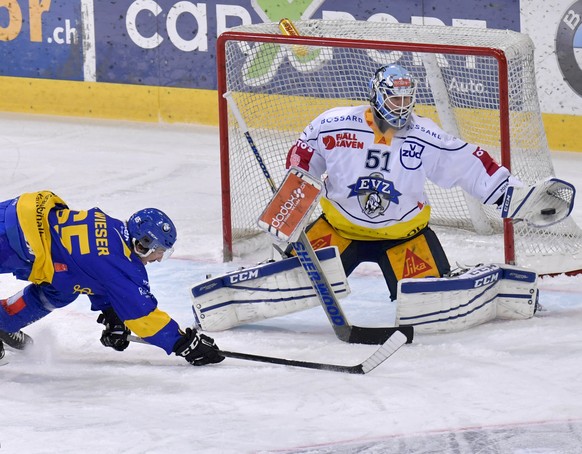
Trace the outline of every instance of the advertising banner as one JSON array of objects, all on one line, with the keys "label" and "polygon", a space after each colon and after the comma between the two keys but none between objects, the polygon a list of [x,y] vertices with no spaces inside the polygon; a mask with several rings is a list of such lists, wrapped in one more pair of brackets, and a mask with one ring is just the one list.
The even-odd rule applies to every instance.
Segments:
[{"label": "advertising banner", "polygon": [[216,71],[215,52],[216,36],[233,26],[261,22],[277,22],[284,17],[292,19],[367,20],[409,23],[423,23],[519,30],[520,18],[518,2],[510,2],[502,8],[476,0],[468,1],[462,0],[443,3],[436,0],[413,2],[406,0],[395,0],[388,3],[380,0],[356,1],[274,1],[270,0],[202,2],[167,0],[137,0],[128,3],[120,1],[94,2],[95,24],[96,70],[97,81],[189,88],[216,89]]},{"label": "advertising banner", "polygon": [[261,22],[276,22],[283,17],[293,19],[366,20],[408,23],[419,23],[483,27],[519,30],[520,16],[518,2],[509,2],[502,8],[479,0],[442,2],[435,0],[411,3],[407,0],[381,1],[342,1],[306,0],[302,1],[234,0],[200,2],[168,0],[101,1],[87,0],[20,0],[12,1],[0,0],[0,75],[67,80],[80,80],[169,87],[216,89],[215,43],[217,35],[237,25]]},{"label": "advertising banner", "polygon": [[[106,92],[116,85],[116,97],[120,99],[157,99],[167,113],[147,112],[147,118],[185,119],[193,109],[192,102],[201,103],[201,96],[207,100],[199,109],[205,113],[205,121],[210,121],[210,111],[216,107],[211,91],[217,88],[215,49],[217,36],[234,26],[265,22],[276,22],[285,17],[292,19],[354,20],[505,29],[529,34],[535,45],[536,81],[542,112],[557,115],[543,119],[547,125],[562,127],[582,112],[582,0],[501,0],[493,2],[478,0],[280,0],[107,0],[0,0],[0,77],[7,76],[12,79],[1,81],[14,90],[28,93],[32,110],[37,111],[36,96],[42,95],[43,103],[38,112],[53,112],[55,101],[67,94],[79,101],[76,111],[116,116],[117,108]],[[53,81],[96,82],[89,93],[87,86],[48,85]],[[23,100],[15,94],[2,104],[6,110],[16,109]],[[180,112],[176,113],[176,99],[184,99]],[[143,110],[142,104],[135,102],[135,110]],[[194,98],[185,101],[185,92]]]},{"label": "advertising banner", "polygon": [[83,34],[80,1],[54,0],[24,0],[14,1],[0,0],[0,76],[9,76],[69,80],[84,80],[83,65]]}]

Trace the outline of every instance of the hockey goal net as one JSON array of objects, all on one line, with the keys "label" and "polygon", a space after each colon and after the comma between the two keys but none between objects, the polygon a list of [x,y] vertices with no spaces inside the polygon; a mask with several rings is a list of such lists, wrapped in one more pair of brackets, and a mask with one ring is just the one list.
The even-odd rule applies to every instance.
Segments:
[{"label": "hockey goal net", "polygon": [[[555,175],[539,109],[534,70],[533,45],[528,36],[513,31],[437,26],[426,26],[372,22],[307,20],[294,23],[301,37],[283,36],[276,22],[237,27],[220,35],[217,47],[223,216],[224,259],[229,261],[237,252],[237,243],[261,234],[256,220],[273,194],[244,134],[222,95],[228,91],[235,101],[266,167],[277,186],[285,174],[285,161],[288,150],[302,131],[317,115],[333,107],[368,103],[368,81],[379,66],[395,62],[407,68],[418,81],[416,113],[433,119],[448,132],[487,150],[525,183],[531,184]],[[427,181],[426,189],[432,208],[432,225],[445,226],[486,236],[486,242],[497,242],[506,262],[530,268],[541,274],[575,271],[581,268],[582,232],[572,219],[546,229],[532,229],[522,222],[502,221],[495,208],[482,205],[458,188],[445,190]]]}]

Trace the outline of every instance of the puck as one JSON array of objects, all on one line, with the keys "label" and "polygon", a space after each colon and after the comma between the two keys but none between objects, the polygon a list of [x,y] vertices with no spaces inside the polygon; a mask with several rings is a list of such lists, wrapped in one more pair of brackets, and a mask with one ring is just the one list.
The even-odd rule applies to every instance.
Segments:
[{"label": "puck", "polygon": [[541,209],[540,213],[543,215],[547,216],[556,214],[556,209],[554,208],[543,208],[545,209]]}]

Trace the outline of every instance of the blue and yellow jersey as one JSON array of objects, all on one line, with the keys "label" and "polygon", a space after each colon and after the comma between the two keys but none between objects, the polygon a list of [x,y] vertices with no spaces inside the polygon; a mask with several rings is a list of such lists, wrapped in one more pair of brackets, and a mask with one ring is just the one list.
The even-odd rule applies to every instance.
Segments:
[{"label": "blue and yellow jersey", "polygon": [[20,195],[16,207],[19,223],[25,238],[34,256],[32,271],[28,280],[37,283],[49,283],[59,291],[68,294],[89,296],[93,310],[101,310],[112,307],[130,330],[147,341],[162,348],[169,354],[180,337],[178,324],[166,313],[157,308],[157,301],[150,291],[148,276],[144,265],[130,247],[129,233],[124,222],[110,217],[97,208],[84,211],[70,210],[63,201],[51,192],[42,192]]}]

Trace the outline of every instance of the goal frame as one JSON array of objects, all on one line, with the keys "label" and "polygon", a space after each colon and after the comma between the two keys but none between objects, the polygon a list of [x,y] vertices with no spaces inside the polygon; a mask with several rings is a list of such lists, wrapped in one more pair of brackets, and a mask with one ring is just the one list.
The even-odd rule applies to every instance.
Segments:
[{"label": "goal frame", "polygon": [[[227,31],[217,38],[217,77],[220,153],[221,190],[222,196],[223,261],[231,261],[233,257],[233,243],[231,209],[229,154],[228,107],[227,102],[223,95],[227,90],[226,46],[229,41],[243,41],[259,43],[272,43],[286,45],[316,45],[335,48],[348,47],[363,49],[372,49],[380,51],[406,51],[436,54],[440,53],[473,56],[492,57],[498,62],[500,141],[501,164],[511,171],[510,138],[510,119],[508,75],[508,60],[502,49],[486,47],[463,46],[444,44],[431,44],[416,42],[406,42],[380,41],[326,37],[294,36]],[[503,219],[503,235],[505,264],[515,265],[514,231],[512,221],[508,219]]]}]

